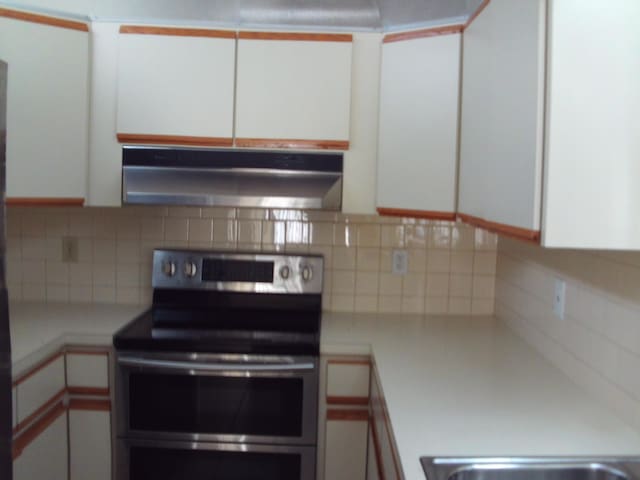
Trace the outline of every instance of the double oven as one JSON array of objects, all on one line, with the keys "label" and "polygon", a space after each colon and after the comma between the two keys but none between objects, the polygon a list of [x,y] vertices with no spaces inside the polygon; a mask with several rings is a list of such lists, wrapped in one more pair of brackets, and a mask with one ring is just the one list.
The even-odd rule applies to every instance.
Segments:
[{"label": "double oven", "polygon": [[116,480],[209,480],[214,479],[237,480],[314,480],[316,468],[318,389],[318,360],[322,281],[322,257],[310,256],[222,253],[195,251],[155,250],[153,270],[154,299],[152,308],[119,331],[114,338],[116,353]]}]

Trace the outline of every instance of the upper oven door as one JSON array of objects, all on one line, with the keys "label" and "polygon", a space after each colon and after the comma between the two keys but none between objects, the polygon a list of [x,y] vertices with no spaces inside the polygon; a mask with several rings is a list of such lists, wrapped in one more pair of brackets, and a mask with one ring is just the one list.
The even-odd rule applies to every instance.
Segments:
[{"label": "upper oven door", "polygon": [[317,430],[318,361],[316,357],[307,357],[149,353],[133,353],[119,352],[118,357],[116,402],[118,436],[181,440],[227,442],[263,442],[294,445],[315,445]]}]

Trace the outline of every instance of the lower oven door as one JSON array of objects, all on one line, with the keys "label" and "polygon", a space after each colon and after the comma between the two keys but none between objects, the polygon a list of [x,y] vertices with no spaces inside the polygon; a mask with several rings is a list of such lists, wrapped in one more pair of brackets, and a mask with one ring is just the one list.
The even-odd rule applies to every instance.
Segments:
[{"label": "lower oven door", "polygon": [[238,480],[313,480],[315,476],[315,447],[269,446],[262,445],[137,440],[118,439],[117,446],[116,480],[209,480],[213,479]]},{"label": "lower oven door", "polygon": [[282,444],[287,445],[315,445],[317,440],[318,368],[318,357],[273,356],[119,352],[117,357],[116,392],[117,432],[119,437],[172,440]]}]

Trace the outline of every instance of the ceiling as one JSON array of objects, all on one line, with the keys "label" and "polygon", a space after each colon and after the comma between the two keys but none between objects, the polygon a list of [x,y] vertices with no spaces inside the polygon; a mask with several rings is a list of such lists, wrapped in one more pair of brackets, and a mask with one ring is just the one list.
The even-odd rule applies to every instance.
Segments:
[{"label": "ceiling", "polygon": [[106,21],[224,26],[238,28],[274,28],[367,31],[390,31],[464,21],[480,4],[482,0],[14,0],[0,2],[3,6],[23,8],[50,14],[61,14]]}]

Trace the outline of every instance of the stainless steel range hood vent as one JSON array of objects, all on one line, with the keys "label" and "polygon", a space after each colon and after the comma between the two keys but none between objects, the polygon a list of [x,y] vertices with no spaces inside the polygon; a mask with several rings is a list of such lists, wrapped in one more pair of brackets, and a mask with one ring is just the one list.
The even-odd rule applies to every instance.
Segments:
[{"label": "stainless steel range hood vent", "polygon": [[259,151],[187,149],[125,146],[123,150],[123,169],[122,182],[123,204],[253,207],[341,210],[342,186],[343,155],[339,153],[288,153]]}]

